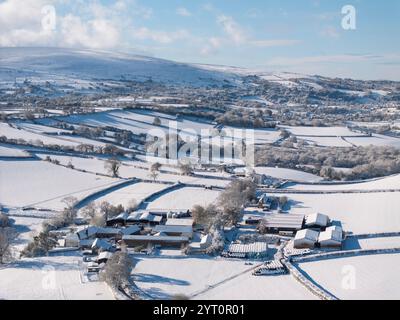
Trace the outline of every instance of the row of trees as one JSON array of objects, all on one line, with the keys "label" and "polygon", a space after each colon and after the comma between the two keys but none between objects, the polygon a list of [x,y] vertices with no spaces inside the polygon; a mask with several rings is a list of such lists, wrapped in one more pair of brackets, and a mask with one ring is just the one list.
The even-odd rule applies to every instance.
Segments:
[{"label": "row of trees", "polygon": [[0,210],[0,265],[10,260],[12,257],[11,243],[15,238],[17,233],[16,232],[15,228],[13,228],[10,220],[7,215],[6,215],[1,212],[1,207]]},{"label": "row of trees", "polygon": [[41,139],[33,140],[27,140],[20,138],[19,139],[9,138],[5,136],[0,136],[0,142],[4,143],[20,145],[27,146],[31,146],[45,148],[50,150],[68,152],[75,152],[95,154],[99,154],[115,156],[124,156],[124,151],[115,146],[111,144],[107,144],[104,146],[96,146],[89,144],[80,144],[76,146],[72,146],[53,144],[45,144]]},{"label": "row of trees", "polygon": [[[329,179],[347,180],[364,179],[400,173],[400,149],[387,146],[376,146],[341,148],[333,147],[317,148],[299,147],[295,149],[271,146],[266,146],[257,149],[255,157],[257,165],[274,166],[297,169],[299,167]],[[343,171],[334,168],[347,168],[352,170]]]}]

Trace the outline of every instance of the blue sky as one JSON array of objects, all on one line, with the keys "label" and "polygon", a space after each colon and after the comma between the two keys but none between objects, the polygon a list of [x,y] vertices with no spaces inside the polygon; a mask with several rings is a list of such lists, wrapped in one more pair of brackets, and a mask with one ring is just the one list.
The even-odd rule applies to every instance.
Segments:
[{"label": "blue sky", "polygon": [[[138,53],[185,62],[230,65],[276,71],[286,71],[365,79],[389,79],[400,80],[400,0],[344,0],[249,0],[145,0],[0,0],[0,35],[0,46],[54,46],[81,47]],[[40,10],[47,4],[53,5],[56,10],[57,23],[53,31],[42,32],[40,25],[43,14]],[[343,16],[341,12],[343,5],[353,5],[356,10],[356,30],[344,30],[341,25]]]}]

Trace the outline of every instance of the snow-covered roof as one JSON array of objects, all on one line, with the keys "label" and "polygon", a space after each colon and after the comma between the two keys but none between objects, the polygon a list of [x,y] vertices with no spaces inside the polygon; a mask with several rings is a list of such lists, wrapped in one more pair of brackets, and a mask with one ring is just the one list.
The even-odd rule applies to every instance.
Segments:
[{"label": "snow-covered roof", "polygon": [[98,228],[98,231],[97,229],[96,234],[108,234],[113,235],[121,233],[121,229],[117,228],[113,228],[105,227],[103,228]]},{"label": "snow-covered roof", "polygon": [[310,226],[317,225],[315,226],[325,227],[328,225],[329,221],[329,217],[326,215],[318,213],[314,213],[316,214],[307,215],[306,217],[306,221],[305,222],[306,226]]},{"label": "snow-covered roof", "polygon": [[97,248],[97,249],[110,250],[112,247],[112,245],[106,241],[101,239],[96,238],[92,245],[92,249]]},{"label": "snow-covered roof", "polygon": [[157,232],[174,233],[192,233],[193,231],[193,230],[192,226],[184,226],[166,225],[158,225],[153,229]]},{"label": "snow-covered roof", "polygon": [[125,212],[122,213],[116,216],[109,219],[108,220],[108,221],[119,220],[125,220],[129,217],[129,213]]},{"label": "snow-covered roof", "polygon": [[268,248],[268,246],[266,242],[254,242],[256,243],[244,244],[230,244],[226,250],[232,253],[262,253],[267,252]]},{"label": "snow-covered roof", "polygon": [[320,233],[318,238],[318,242],[330,241],[341,242],[342,242],[342,230],[340,227],[334,226],[335,227],[330,227],[326,229],[326,231]]},{"label": "snow-covered roof", "polygon": [[193,219],[184,219],[174,218],[170,218],[166,221],[165,225],[172,226],[192,226],[193,224]]},{"label": "snow-covered roof", "polygon": [[111,258],[113,254],[112,253],[107,251],[102,251],[104,252],[101,252],[98,256],[97,260],[107,259],[107,260]]},{"label": "snow-covered roof", "polygon": [[134,226],[131,226],[127,228],[121,230],[123,235],[131,235],[136,233],[140,231],[142,229],[138,226],[136,225],[132,225]]},{"label": "snow-covered roof", "polygon": [[210,234],[208,234],[204,236],[201,239],[200,244],[206,244],[210,243],[212,239]]},{"label": "snow-covered roof", "polygon": [[125,241],[147,241],[154,242],[158,241],[173,242],[185,242],[189,241],[189,238],[184,236],[165,236],[159,235],[161,236],[141,235],[130,235],[126,236],[123,236],[122,240]]},{"label": "snow-covered roof", "polygon": [[284,228],[301,229],[303,224],[304,219],[304,215],[296,214],[276,214],[269,216],[265,219],[266,221],[266,226],[269,228]]},{"label": "snow-covered roof", "polygon": [[96,235],[97,232],[99,228],[94,226],[91,226],[87,228],[82,230],[77,233],[79,238],[80,239],[82,240],[90,238],[92,236]]},{"label": "snow-covered roof", "polygon": [[298,230],[295,236],[295,240],[307,240],[315,242],[318,240],[319,232],[314,230],[308,229]]}]

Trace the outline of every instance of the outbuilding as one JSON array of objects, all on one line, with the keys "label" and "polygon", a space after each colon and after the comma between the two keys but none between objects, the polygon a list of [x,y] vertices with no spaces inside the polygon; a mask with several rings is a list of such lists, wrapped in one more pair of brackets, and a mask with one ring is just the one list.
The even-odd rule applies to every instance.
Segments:
[{"label": "outbuilding", "polygon": [[342,246],[343,235],[343,231],[341,227],[335,226],[330,226],[332,227],[328,227],[325,231],[320,233],[319,236],[318,240],[320,247],[331,247],[338,248]]},{"label": "outbuilding", "polygon": [[146,247],[149,245],[158,245],[170,247],[181,247],[189,242],[189,237],[173,236],[162,236],[140,235],[130,235],[128,236],[123,236],[122,240],[124,244],[130,247],[144,246]]},{"label": "outbuilding", "polygon": [[185,226],[165,225],[157,225],[153,230],[158,233],[164,234],[168,236],[172,236],[185,237],[192,238],[193,234],[193,230],[192,226]]},{"label": "outbuilding", "polygon": [[327,227],[330,221],[329,217],[326,215],[318,213],[314,213],[316,214],[311,214],[306,216],[305,221],[305,226],[308,228],[323,228]]},{"label": "outbuilding", "polygon": [[294,241],[294,248],[298,249],[305,248],[314,248],[314,247],[318,240],[319,232],[311,229],[302,229],[304,230],[297,231]]},{"label": "outbuilding", "polygon": [[192,227],[194,223],[194,221],[193,219],[189,219],[183,218],[185,219],[173,218],[168,218],[165,224],[165,225],[170,226],[188,226]]},{"label": "outbuilding", "polygon": [[270,233],[289,232],[293,234],[303,228],[304,219],[304,215],[294,214],[275,214],[266,217],[264,221],[264,226],[269,234]]}]

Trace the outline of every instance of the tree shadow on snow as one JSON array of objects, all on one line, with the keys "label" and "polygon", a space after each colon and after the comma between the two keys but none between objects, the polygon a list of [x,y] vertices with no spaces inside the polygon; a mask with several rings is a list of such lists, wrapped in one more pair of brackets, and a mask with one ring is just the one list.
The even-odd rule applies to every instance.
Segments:
[{"label": "tree shadow on snow", "polygon": [[135,281],[141,282],[154,283],[162,283],[172,285],[187,286],[191,284],[188,281],[171,278],[157,275],[147,274],[142,274],[138,273],[140,274],[135,274]]}]

